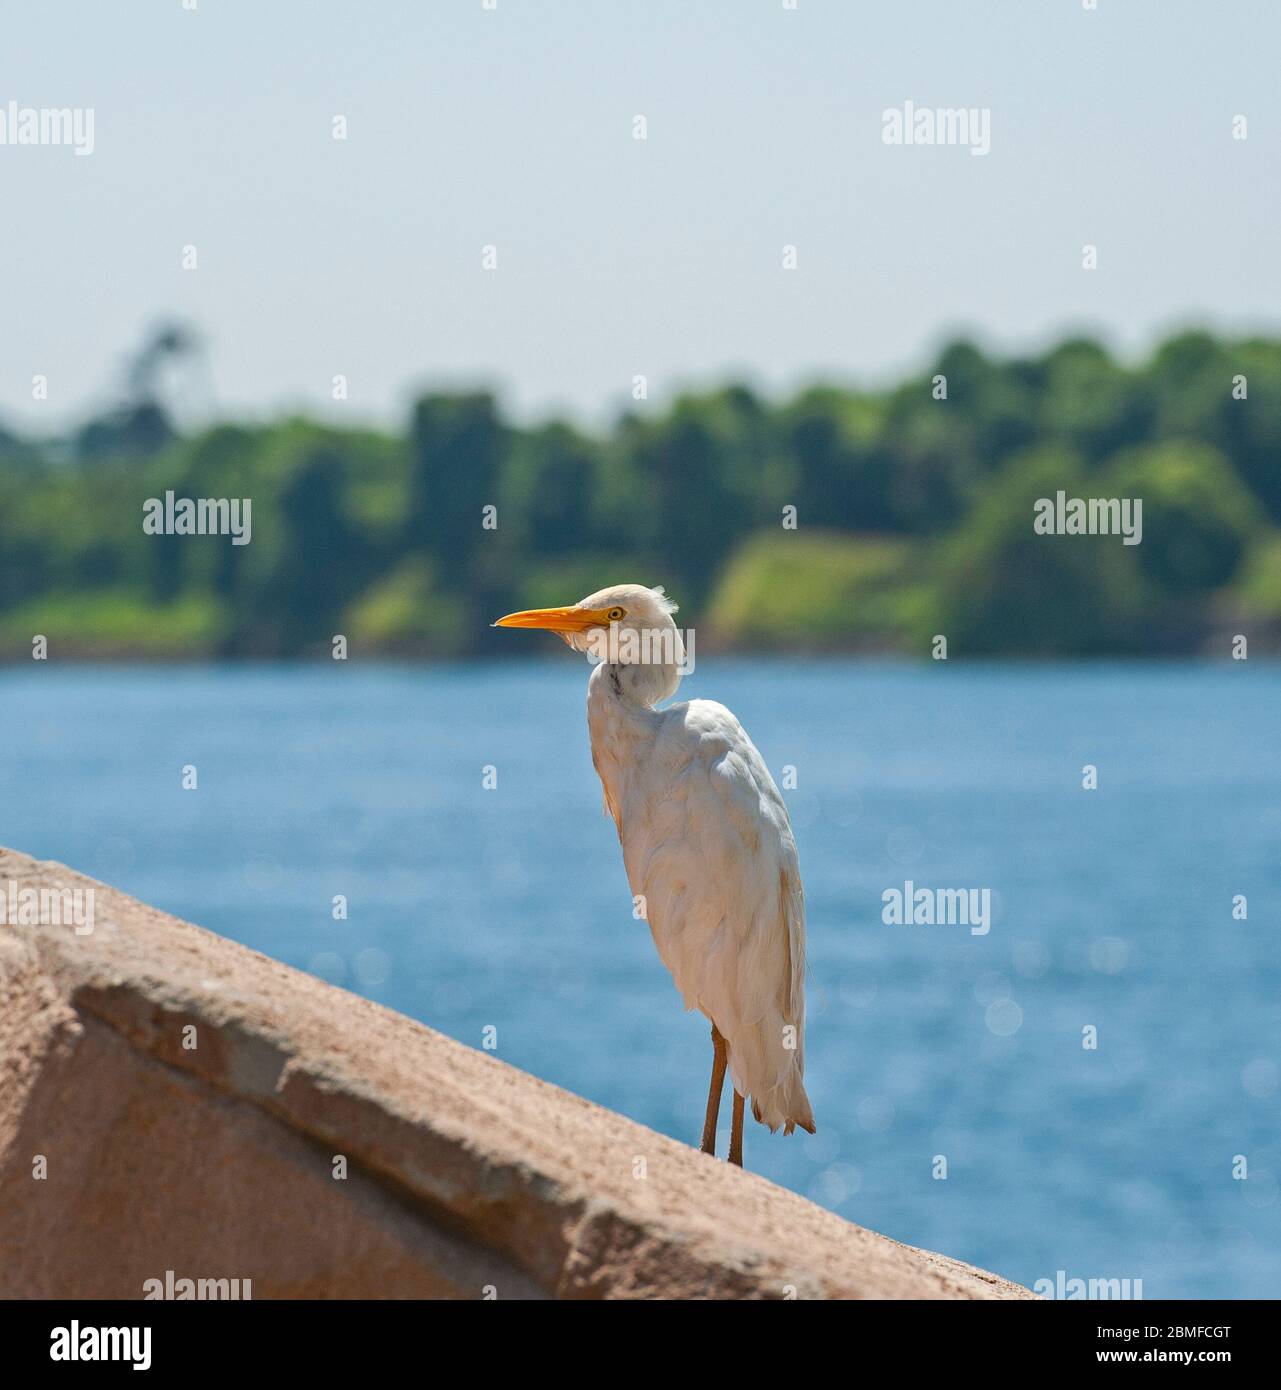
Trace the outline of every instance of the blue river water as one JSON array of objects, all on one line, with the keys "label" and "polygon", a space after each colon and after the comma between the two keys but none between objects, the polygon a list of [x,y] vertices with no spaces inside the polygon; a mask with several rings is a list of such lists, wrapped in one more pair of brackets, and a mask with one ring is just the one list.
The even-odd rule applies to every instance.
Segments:
[{"label": "blue river water", "polygon": [[[861,1224],[1019,1279],[1141,1279],[1144,1297],[1281,1295],[1281,668],[1263,663],[999,666],[705,659],[681,687],[734,708],[780,781],[785,766],[808,903],[810,946],[808,1076],[819,1133],[785,1138],[748,1122],[746,1165]],[[544,663],[437,666],[10,667],[0,672],[6,755],[0,762],[0,843],[68,863],[167,910],[411,1015],[476,1048],[492,1025],[500,1058],[680,1139],[697,1143],[711,1055],[706,1022],[686,1013],[632,908],[617,842],[590,762],[583,706],[587,669],[566,652]],[[910,880],[919,887],[991,889],[991,930],[978,936],[963,925],[886,925],[881,894]],[[333,920],[331,901],[346,896],[348,920]],[[196,766],[198,789],[182,788],[183,766]],[[1098,789],[1083,788],[1084,765],[1097,767]]]}]

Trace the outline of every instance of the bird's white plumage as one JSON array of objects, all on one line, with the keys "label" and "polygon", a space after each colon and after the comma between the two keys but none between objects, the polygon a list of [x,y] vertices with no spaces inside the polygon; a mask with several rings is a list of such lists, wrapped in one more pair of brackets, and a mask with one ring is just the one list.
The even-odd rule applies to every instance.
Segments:
[{"label": "bird's white plumage", "polygon": [[[588,713],[593,759],[601,780],[607,809],[617,825],[632,893],[641,897],[659,954],[689,1007],[703,1011],[727,1040],[730,1076],[737,1091],[751,1098],[755,1117],[771,1128],[815,1127],[803,1082],[805,933],[803,894],[795,845],[785,804],[761,756],[734,714],[718,703],[699,699],[658,710],[654,706],[674,691],[680,673],[671,663],[627,664],[607,661],[597,666],[589,682]],[[625,584],[582,599],[581,609],[625,608],[625,625],[675,628],[662,592]]]}]

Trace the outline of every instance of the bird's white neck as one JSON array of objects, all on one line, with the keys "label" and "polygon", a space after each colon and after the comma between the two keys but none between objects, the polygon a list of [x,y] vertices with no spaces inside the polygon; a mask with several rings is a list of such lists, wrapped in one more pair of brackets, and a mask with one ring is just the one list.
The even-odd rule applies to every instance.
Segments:
[{"label": "bird's white neck", "polygon": [[653,706],[674,692],[681,676],[676,666],[616,663],[601,663],[594,668],[588,683],[587,712],[593,760],[602,784],[605,807],[621,831],[625,787],[630,769],[645,766],[662,717]]},{"label": "bird's white neck", "polygon": [[651,711],[655,705],[675,692],[680,680],[680,669],[673,663],[615,663],[603,662],[595,667],[589,681],[589,704],[615,702],[621,705]]}]

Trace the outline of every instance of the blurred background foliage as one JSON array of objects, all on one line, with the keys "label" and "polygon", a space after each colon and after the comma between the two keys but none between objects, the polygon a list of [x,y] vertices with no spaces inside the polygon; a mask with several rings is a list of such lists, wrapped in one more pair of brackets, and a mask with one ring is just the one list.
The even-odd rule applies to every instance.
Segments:
[{"label": "blurred background foliage", "polygon": [[[136,356],[119,403],[63,440],[32,440],[0,428],[0,652],[27,656],[38,632],[63,656],[289,657],[323,652],[343,632],[354,650],[410,656],[461,656],[493,650],[487,625],[509,609],[572,601],[612,581],[664,583],[702,643],[742,649],[873,650],[925,655],[936,632],[947,635],[950,655],[1194,654],[1226,633],[1246,632],[1265,650],[1281,638],[1281,341],[1185,333],[1164,342],[1146,363],[1121,365],[1097,342],[1072,338],[1042,356],[995,360],[967,341],[952,343],[926,372],[885,391],[858,391],[821,384],[780,403],[740,385],[680,398],[664,409],[640,404],[598,436],[561,421],[516,427],[487,393],[426,394],[415,403],[403,434],[337,429],[298,419],[261,426],[222,424],[189,435],[178,430],[161,386],[165,365],[194,351],[192,334],[164,328]],[[1116,537],[1036,536],[1032,506],[1062,489],[1069,496],[1143,498],[1143,544],[1127,548]],[[253,542],[143,534],[142,503],[171,489],[178,497],[251,497]],[[505,644],[504,655],[533,651],[534,644]],[[935,377],[946,377],[946,399],[936,399]]]}]

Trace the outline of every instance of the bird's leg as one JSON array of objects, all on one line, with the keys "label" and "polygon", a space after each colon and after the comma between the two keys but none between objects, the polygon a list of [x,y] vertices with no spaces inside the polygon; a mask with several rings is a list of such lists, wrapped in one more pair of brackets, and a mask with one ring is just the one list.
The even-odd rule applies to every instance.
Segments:
[{"label": "bird's leg", "polygon": [[714,1156],[717,1124],[727,1062],[727,1048],[725,1040],[713,1022],[712,1033],[714,1056],[704,1129],[700,1151]]},{"label": "bird's leg", "polygon": [[744,1112],[745,1098],[735,1090],[733,1104],[730,1147],[728,1159],[729,1163],[742,1167],[743,1163],[742,1147],[743,1143]]}]

